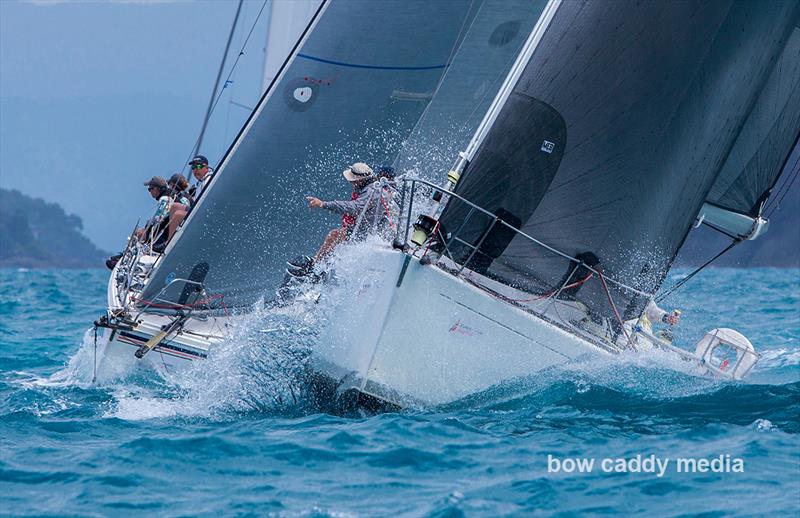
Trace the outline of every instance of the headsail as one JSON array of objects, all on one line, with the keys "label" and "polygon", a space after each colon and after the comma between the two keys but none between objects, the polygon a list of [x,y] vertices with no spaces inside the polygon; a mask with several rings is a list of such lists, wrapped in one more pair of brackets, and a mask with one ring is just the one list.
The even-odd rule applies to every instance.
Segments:
[{"label": "headsail", "polygon": [[[456,192],[552,247],[573,256],[594,254],[609,276],[645,291],[654,291],[667,270],[753,112],[774,67],[798,23],[800,4],[790,0],[770,2],[562,2],[488,130],[480,140]],[[571,267],[570,262],[510,233],[492,241],[491,250],[483,248],[475,261],[486,274],[511,285],[536,290],[558,286]],[[599,284],[585,284],[574,296],[596,314],[613,315]],[[469,208],[451,201],[440,218],[446,231],[452,232],[463,224]],[[474,216],[460,229],[461,238],[476,245],[492,222]],[[632,314],[640,310],[643,301],[628,293],[613,293],[617,305]]]},{"label": "headsail", "polygon": [[279,0],[270,2],[262,83],[262,92],[268,88],[277,75],[286,59],[301,36],[321,4],[323,0]]},{"label": "headsail", "polygon": [[700,214],[702,221],[736,238],[756,238],[761,229],[758,227],[763,205],[768,197],[800,135],[800,27],[795,26],[780,56],[766,80],[760,96],[754,105],[712,189]]},{"label": "headsail", "polygon": [[470,20],[464,36],[434,96],[400,154],[395,164],[397,170],[437,179],[451,166],[454,155],[466,146],[487,111],[532,29],[546,6],[548,0],[485,0],[475,3],[476,13]]},{"label": "headsail", "polygon": [[[205,283],[212,291],[224,293],[228,306],[242,306],[254,302],[266,288],[278,284],[288,250],[312,252],[324,235],[326,216],[308,211],[302,196],[311,194],[335,200],[346,190],[340,172],[348,164],[358,160],[374,163],[390,163],[419,118],[446,69],[471,12],[469,0],[430,2],[426,0],[345,1],[331,0],[324,3],[300,45],[224,159],[213,182],[173,242],[146,287],[142,298],[175,300],[181,291],[179,286],[162,291],[171,278],[184,278],[200,261],[210,265]],[[397,92],[406,92],[412,101],[396,97]]]}]

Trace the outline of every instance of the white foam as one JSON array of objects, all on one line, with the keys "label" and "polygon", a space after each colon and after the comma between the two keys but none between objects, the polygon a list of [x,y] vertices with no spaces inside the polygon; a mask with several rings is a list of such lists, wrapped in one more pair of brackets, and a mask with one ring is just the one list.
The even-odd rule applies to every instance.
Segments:
[{"label": "white foam", "polygon": [[[94,356],[95,350],[94,329],[90,328],[84,334],[82,342],[75,354],[69,359],[68,363],[64,367],[47,378],[40,378],[35,383],[41,386],[72,386],[89,387],[92,383],[94,372]],[[98,336],[98,344],[100,340],[100,336]]]},{"label": "white foam", "polygon": [[760,370],[771,368],[800,365],[800,350],[795,349],[793,350],[782,348],[761,351],[761,357],[757,365]]},{"label": "white foam", "polygon": [[766,419],[758,419],[752,424],[756,429],[760,431],[770,431],[774,429],[772,422]]},{"label": "white foam", "polygon": [[304,402],[304,364],[314,334],[307,325],[310,312],[295,308],[295,313],[303,318],[294,319],[283,313],[274,315],[259,302],[257,311],[237,318],[231,337],[213,346],[206,360],[194,362],[187,370],[164,375],[166,382],[173,392],[163,396],[156,394],[121,390],[114,394],[117,403],[108,415],[115,418],[135,420],[181,416],[192,417],[223,418],[230,413],[283,410]]}]

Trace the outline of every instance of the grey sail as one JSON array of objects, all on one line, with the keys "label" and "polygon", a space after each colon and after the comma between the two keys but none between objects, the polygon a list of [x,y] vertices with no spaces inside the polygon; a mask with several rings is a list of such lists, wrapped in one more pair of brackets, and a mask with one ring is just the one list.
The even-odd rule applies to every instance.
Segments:
[{"label": "grey sail", "polygon": [[800,27],[795,26],[780,56],[766,80],[761,94],[752,109],[707,199],[709,203],[721,208],[755,217],[759,216],[763,205],[780,174],[800,134]]},{"label": "grey sail", "polygon": [[[495,121],[477,147],[456,192],[555,249],[590,262],[599,261],[608,276],[645,291],[655,291],[742,134],[797,23],[800,4],[794,1],[754,2],[713,1],[642,2],[622,0],[614,2],[561,2]],[[445,229],[473,245],[482,244],[469,265],[509,285],[536,292],[552,289],[570,275],[571,262],[519,236],[493,227],[489,217],[471,215],[458,200],[449,202],[440,219]],[[612,318],[612,309],[599,282],[592,282],[570,292],[593,313]],[[611,289],[616,306],[632,316],[645,302],[631,293]],[[454,259],[464,261],[469,255],[452,240]],[[781,138],[789,128],[778,124]]]},{"label": "grey sail", "polygon": [[313,253],[335,220],[329,215],[307,210],[304,195],[338,200],[349,194],[340,173],[350,162],[391,163],[425,109],[476,9],[470,0],[431,2],[424,0],[330,0],[322,6],[305,37],[222,162],[214,180],[165,254],[145,289],[143,299],[177,300],[181,286],[165,287],[171,279],[186,278],[197,264],[207,263],[206,288],[224,295],[227,306],[245,306],[255,301],[280,280],[286,259],[301,252]]},{"label": "grey sail", "polygon": [[403,147],[394,165],[398,171],[408,172],[438,181],[452,164],[454,155],[465,148],[495,97],[526,39],[542,13],[548,0],[485,0],[474,4],[475,14],[471,17],[463,38],[434,96],[414,130]]}]

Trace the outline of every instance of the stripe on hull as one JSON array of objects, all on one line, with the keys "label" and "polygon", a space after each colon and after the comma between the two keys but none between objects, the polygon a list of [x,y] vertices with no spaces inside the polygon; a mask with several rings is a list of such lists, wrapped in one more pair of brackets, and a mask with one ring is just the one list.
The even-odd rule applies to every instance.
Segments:
[{"label": "stripe on hull", "polygon": [[[203,359],[207,358],[207,354],[197,352],[171,344],[167,344],[162,342],[153,349],[165,354],[183,359],[193,360],[198,358]],[[119,333],[118,341],[138,347],[146,343],[148,339],[131,333],[123,331]]]}]

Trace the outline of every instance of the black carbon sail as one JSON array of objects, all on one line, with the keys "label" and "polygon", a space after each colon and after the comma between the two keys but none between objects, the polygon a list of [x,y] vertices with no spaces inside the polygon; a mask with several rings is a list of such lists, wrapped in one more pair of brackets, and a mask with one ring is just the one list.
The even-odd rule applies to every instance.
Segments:
[{"label": "black carbon sail", "polygon": [[[781,111],[780,107],[761,107],[766,89],[792,90],[784,82],[793,75],[775,69],[787,57],[796,68],[797,54],[783,54],[798,25],[800,6],[796,1],[752,2],[721,1],[649,2],[622,0],[614,2],[561,2],[523,69],[486,129],[480,130],[468,158],[472,160],[455,191],[544,243],[571,256],[596,258],[608,276],[648,293],[656,290],[707,197],[730,163],[732,174],[716,199],[727,202],[737,197],[736,206],[750,209],[764,188],[737,189],[745,159],[731,160],[754,117],[770,119],[754,126],[772,144],[757,154],[760,161],[775,165],[786,156],[786,143],[796,137],[797,126],[790,125],[797,113]],[[473,215],[465,222],[467,207],[453,199],[440,217],[444,229],[472,244],[485,243],[468,266],[509,285],[533,291],[557,287],[573,267],[568,260],[513,233],[492,238],[492,222],[487,216]],[[611,308],[599,283],[588,283],[571,295],[597,314],[612,318]],[[627,309],[627,316],[639,313],[645,301],[635,294],[614,289],[615,306]],[[463,262],[469,256],[468,249],[452,242],[455,260]],[[775,182],[771,165],[758,181],[759,185]],[[792,93],[779,96],[792,106]]]},{"label": "black carbon sail", "polygon": [[764,202],[768,197],[800,135],[800,27],[795,26],[779,58],[768,76],[761,93],[748,116],[740,134],[707,198],[708,202],[725,209],[754,217],[760,216]]}]

